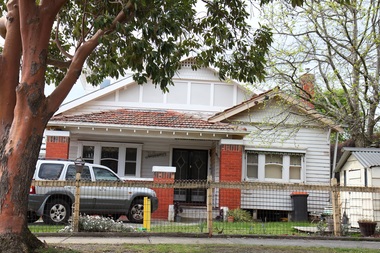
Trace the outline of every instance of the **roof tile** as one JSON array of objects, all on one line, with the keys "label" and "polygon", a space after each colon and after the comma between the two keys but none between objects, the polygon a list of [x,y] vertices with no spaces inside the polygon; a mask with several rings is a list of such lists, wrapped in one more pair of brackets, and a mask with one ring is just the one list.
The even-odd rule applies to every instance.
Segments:
[{"label": "roof tile", "polygon": [[70,122],[82,122],[98,124],[113,124],[129,126],[138,126],[159,127],[178,128],[201,129],[230,130],[245,130],[243,129],[239,129],[236,125],[232,125],[225,123],[215,122],[217,123],[211,123],[206,120],[201,119],[199,116],[167,110],[143,110],[117,109],[119,110],[106,111],[88,114],[72,115],[60,115],[54,116],[51,120],[51,122],[57,121]]}]

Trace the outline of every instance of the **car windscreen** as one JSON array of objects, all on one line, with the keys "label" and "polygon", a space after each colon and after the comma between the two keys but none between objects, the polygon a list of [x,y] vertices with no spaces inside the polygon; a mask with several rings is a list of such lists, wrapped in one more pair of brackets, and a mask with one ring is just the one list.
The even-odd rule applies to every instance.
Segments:
[{"label": "car windscreen", "polygon": [[55,180],[59,179],[60,176],[63,168],[64,166],[63,164],[49,163],[41,163],[39,171],[38,176],[40,179]]},{"label": "car windscreen", "polygon": [[93,167],[93,169],[96,181],[120,181],[120,179],[111,172],[108,170],[103,168],[97,167]]},{"label": "car windscreen", "polygon": [[[75,180],[76,178],[76,169],[75,165],[69,165],[69,166],[67,170],[65,179],[68,180]],[[90,171],[88,166],[84,166],[81,175],[81,180],[84,181],[91,181],[91,176]]]}]

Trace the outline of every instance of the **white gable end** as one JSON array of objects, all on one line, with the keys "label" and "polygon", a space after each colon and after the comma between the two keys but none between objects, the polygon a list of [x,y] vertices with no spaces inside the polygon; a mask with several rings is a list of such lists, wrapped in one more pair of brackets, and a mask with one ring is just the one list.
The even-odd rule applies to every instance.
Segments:
[{"label": "white gable end", "polygon": [[[249,98],[252,94],[238,84],[233,82],[223,82],[218,79],[215,72],[209,69],[203,69],[195,71],[188,67],[183,67],[173,79],[174,85],[168,87],[169,92],[165,93],[149,81],[145,84],[139,85],[130,78],[126,78],[113,84],[65,105],[60,109],[58,113],[70,114],[87,113],[123,108],[152,109],[167,109],[185,111],[199,111],[212,114],[219,112],[242,102]],[[73,105],[70,109],[70,104]]]}]

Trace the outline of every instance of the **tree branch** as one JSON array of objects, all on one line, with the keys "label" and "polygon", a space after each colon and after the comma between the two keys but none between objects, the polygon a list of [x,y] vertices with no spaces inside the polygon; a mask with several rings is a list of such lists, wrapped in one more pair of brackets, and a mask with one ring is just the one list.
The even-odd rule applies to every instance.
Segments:
[{"label": "tree branch", "polygon": [[[57,87],[48,98],[48,113],[53,113],[57,110],[72,88],[76,81],[80,75],[85,61],[88,57],[94,50],[99,44],[100,38],[109,34],[113,32],[116,28],[117,23],[121,23],[133,17],[131,16],[127,17],[123,9],[115,18],[112,23],[108,28],[102,30],[98,30],[90,39],[85,42],[79,47],[75,53],[69,68],[64,78]],[[130,0],[127,4],[126,9],[130,10],[133,14],[134,6]]]},{"label": "tree branch", "polygon": [[69,59],[72,59],[73,57],[73,56],[69,54],[66,50],[64,50],[60,43],[58,34],[59,34],[60,17],[58,14],[57,20],[57,24],[55,33],[55,37],[54,41],[61,53]]},{"label": "tree branch", "polygon": [[15,91],[19,81],[19,68],[21,56],[21,47],[22,49],[20,30],[20,25],[19,10],[17,5],[17,1],[12,0],[7,3],[7,22],[4,17],[1,18],[2,30],[6,32],[4,47],[1,60],[0,78],[1,82],[0,105],[0,117],[2,121],[2,124],[0,128],[0,135],[4,133],[4,127],[11,123],[13,119],[14,107],[16,103],[16,96]]},{"label": "tree branch", "polygon": [[6,33],[6,17],[4,16],[0,18],[0,36],[5,39]]},{"label": "tree branch", "polygon": [[69,68],[72,61],[64,61],[48,58],[47,61],[47,65],[51,65],[58,68],[62,69],[66,69]]}]

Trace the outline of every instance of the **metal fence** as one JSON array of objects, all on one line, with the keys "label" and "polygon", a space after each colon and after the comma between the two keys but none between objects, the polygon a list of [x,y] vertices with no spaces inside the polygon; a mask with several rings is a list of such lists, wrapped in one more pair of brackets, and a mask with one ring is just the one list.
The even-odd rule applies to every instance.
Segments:
[{"label": "metal fence", "polygon": [[[39,215],[29,212],[29,228],[33,233],[86,231],[110,231],[124,233],[190,233],[194,234],[260,235],[341,236],[356,236],[363,232],[359,225],[363,221],[380,221],[380,187],[345,187],[336,185],[333,180],[331,185],[314,185],[247,182],[180,181],[169,183],[159,183],[150,181],[122,182],[83,182],[33,181],[31,195],[45,195],[42,205],[38,209]],[[148,189],[152,189],[157,193],[158,207],[154,201],[150,204],[154,210],[149,216],[146,208],[142,224],[137,216],[142,214],[144,190],[148,193]],[[79,228],[75,231],[73,214],[75,212],[75,195],[80,188]],[[373,235],[370,231],[366,236]],[[379,232],[375,230],[375,235]]]}]

